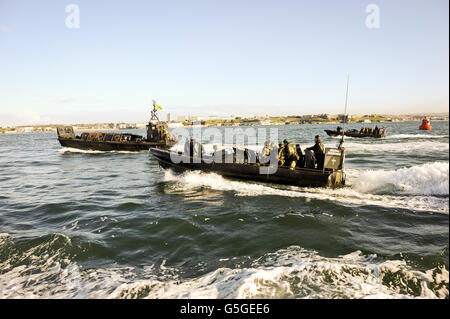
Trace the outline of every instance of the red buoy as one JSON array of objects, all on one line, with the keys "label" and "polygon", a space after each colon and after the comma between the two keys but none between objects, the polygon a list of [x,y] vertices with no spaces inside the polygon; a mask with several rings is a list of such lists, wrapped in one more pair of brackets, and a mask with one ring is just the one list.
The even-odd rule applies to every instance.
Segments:
[{"label": "red buoy", "polygon": [[420,130],[432,130],[432,126],[431,126],[429,121],[426,116],[425,116],[423,120],[422,119],[422,123],[419,127]]}]

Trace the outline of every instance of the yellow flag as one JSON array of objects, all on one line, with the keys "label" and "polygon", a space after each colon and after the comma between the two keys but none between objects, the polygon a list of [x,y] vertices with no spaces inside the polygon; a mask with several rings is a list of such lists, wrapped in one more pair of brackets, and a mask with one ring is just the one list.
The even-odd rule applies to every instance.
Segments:
[{"label": "yellow flag", "polygon": [[157,105],[155,106],[156,110],[162,110],[162,106],[161,105]]}]

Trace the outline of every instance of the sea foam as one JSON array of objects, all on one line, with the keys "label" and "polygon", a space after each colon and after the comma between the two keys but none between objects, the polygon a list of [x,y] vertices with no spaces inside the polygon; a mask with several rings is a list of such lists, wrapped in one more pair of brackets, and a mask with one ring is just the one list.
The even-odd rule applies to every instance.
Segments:
[{"label": "sea foam", "polygon": [[119,153],[128,154],[137,153],[139,152],[125,151],[120,151],[116,150],[110,151],[90,150],[86,150],[68,147],[64,147],[60,149],[58,149],[58,152],[62,154],[67,153],[75,153],[90,154],[94,154],[113,153]]},{"label": "sea foam", "polygon": [[449,195],[449,162],[435,162],[433,163],[427,163],[407,168],[406,167],[395,170],[349,170],[350,180],[353,189],[366,193],[392,193],[414,195]]},{"label": "sea foam", "polygon": [[[355,142],[345,142],[344,146],[348,152],[358,153],[362,152],[367,153],[378,153],[382,152],[397,153],[424,153],[447,152],[448,154],[449,148],[449,143],[440,142],[436,141],[412,141],[408,142],[386,143],[371,143]],[[331,144],[327,146],[332,147]]]}]

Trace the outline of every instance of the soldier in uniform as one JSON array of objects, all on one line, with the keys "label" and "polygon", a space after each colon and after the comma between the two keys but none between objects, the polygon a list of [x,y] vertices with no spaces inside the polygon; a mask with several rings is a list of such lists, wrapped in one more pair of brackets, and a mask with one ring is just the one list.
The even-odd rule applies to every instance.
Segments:
[{"label": "soldier in uniform", "polygon": [[194,143],[192,138],[190,138],[186,140],[184,147],[184,152],[186,156],[193,156],[194,150]]},{"label": "soldier in uniform", "polygon": [[193,156],[198,157],[202,157],[202,153],[203,155],[205,151],[204,149],[204,147],[200,142],[196,141],[195,141],[193,142],[194,146],[194,152]]},{"label": "soldier in uniform", "polygon": [[260,158],[259,156],[261,164],[262,163],[265,163],[269,160],[266,160],[270,157],[271,151],[271,149],[270,142],[266,141],[264,146],[262,150],[261,149]]},{"label": "soldier in uniform", "polygon": [[251,156],[249,152],[248,148],[244,148],[244,163],[247,164],[249,163],[250,157]]},{"label": "soldier in uniform", "polygon": [[378,136],[379,134],[379,129],[377,125],[376,124],[373,134],[374,136]]},{"label": "soldier in uniform", "polygon": [[282,164],[280,166],[286,165],[287,166],[289,165],[292,171],[295,167],[299,158],[299,157],[296,150],[294,146],[285,139],[283,142],[283,145],[279,153],[279,160]]},{"label": "soldier in uniform", "polygon": [[283,167],[285,162],[284,155],[284,145],[281,143],[279,143],[278,146],[278,157],[277,155],[278,160],[278,164],[281,168],[282,165]]},{"label": "soldier in uniform", "polygon": [[[306,150],[315,152],[314,153],[314,157],[317,164],[317,169],[323,169],[324,161],[324,147],[323,143],[322,143],[319,135],[316,135],[314,141],[315,141],[315,145],[306,149]],[[311,152],[308,152],[308,156],[312,156]]]},{"label": "soldier in uniform", "polygon": [[212,155],[214,159],[214,160],[217,164],[218,161],[220,164],[222,156],[222,152],[220,151],[219,150],[217,145],[214,145],[213,147],[213,151]]}]

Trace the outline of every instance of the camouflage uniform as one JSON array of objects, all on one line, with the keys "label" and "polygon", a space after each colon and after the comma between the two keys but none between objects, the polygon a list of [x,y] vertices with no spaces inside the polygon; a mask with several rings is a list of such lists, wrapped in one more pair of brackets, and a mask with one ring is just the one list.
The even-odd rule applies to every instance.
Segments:
[{"label": "camouflage uniform", "polygon": [[296,164],[299,159],[299,156],[295,147],[290,143],[286,140],[283,141],[283,145],[281,148],[279,152],[279,160],[280,166],[287,165],[289,165],[292,170],[295,168]]},{"label": "camouflage uniform", "polygon": [[271,153],[271,149],[270,144],[269,142],[266,142],[265,145],[261,151],[260,156],[260,161],[261,163],[265,163],[267,162],[269,158]]}]

